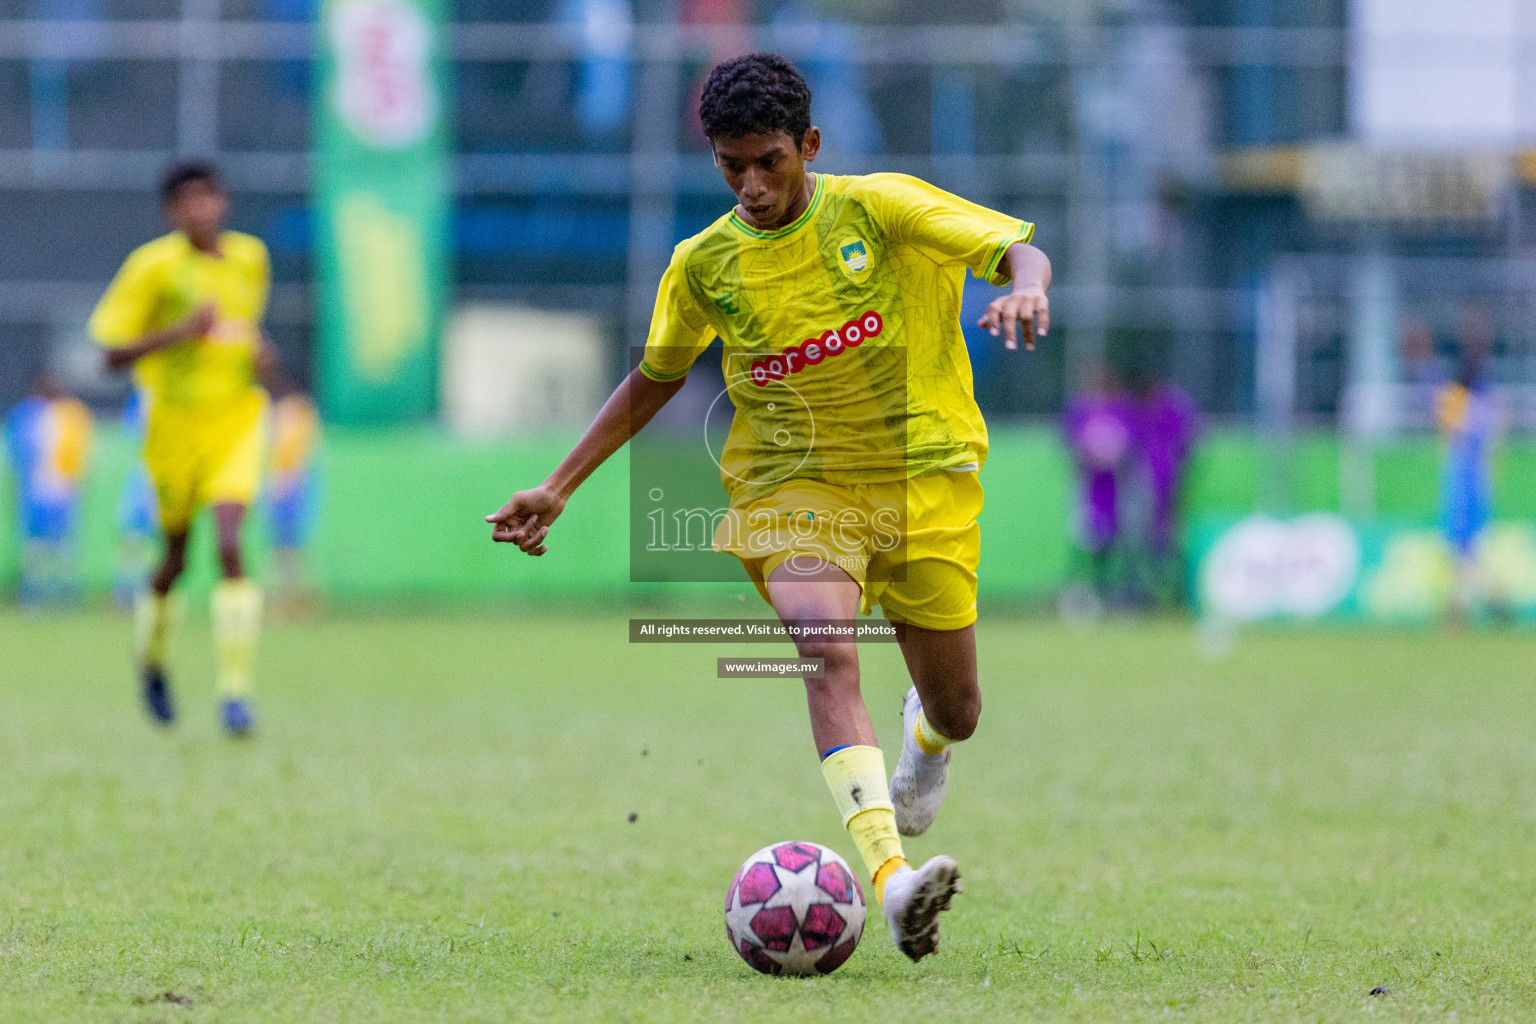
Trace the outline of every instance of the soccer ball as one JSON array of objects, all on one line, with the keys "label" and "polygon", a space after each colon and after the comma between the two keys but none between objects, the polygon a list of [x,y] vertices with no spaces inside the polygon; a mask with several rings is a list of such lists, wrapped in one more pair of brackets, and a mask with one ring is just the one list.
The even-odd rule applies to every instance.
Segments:
[{"label": "soccer ball", "polygon": [[867,913],[862,890],[853,872],[836,852],[807,840],[772,844],[749,857],[734,876],[728,891],[725,910],[726,932],[733,948],[753,968],[765,974],[806,975],[831,973],[851,956],[861,938]]}]

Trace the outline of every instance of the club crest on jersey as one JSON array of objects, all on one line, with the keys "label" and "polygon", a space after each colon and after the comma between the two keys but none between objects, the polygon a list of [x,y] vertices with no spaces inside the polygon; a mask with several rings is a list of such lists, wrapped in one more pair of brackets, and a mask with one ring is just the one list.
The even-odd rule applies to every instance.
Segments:
[{"label": "club crest on jersey", "polygon": [[713,299],[714,303],[721,311],[727,315],[736,315],[740,310],[739,302],[733,293],[727,293]]},{"label": "club crest on jersey", "polygon": [[861,282],[869,275],[871,260],[870,254],[864,240],[856,238],[849,238],[840,243],[838,251],[842,268],[846,276],[856,282]]}]

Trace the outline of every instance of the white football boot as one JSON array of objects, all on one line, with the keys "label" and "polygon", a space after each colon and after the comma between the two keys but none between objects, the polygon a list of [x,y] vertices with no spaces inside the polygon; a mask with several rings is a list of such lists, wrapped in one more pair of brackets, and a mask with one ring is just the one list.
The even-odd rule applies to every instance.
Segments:
[{"label": "white football boot", "polygon": [[903,705],[903,740],[899,760],[890,782],[890,792],[899,834],[910,837],[920,835],[931,825],[945,797],[951,753],[948,747],[939,755],[925,754],[917,745],[913,733],[921,706],[916,687],[908,689]]},{"label": "white football boot", "polygon": [[956,862],[948,856],[940,855],[932,858],[918,869],[903,865],[893,873],[885,884],[883,909],[890,925],[894,941],[903,954],[915,962],[936,951],[938,946],[938,915],[949,909],[952,897],[963,890]]}]

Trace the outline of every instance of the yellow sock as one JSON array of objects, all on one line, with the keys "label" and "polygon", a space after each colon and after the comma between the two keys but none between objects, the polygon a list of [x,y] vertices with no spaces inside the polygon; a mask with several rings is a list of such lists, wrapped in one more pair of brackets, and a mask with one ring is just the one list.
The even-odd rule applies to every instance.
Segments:
[{"label": "yellow sock", "polygon": [[945,737],[934,729],[929,722],[924,711],[920,709],[913,730],[914,739],[919,750],[928,755],[935,756],[943,753],[944,749],[951,745],[953,741]]},{"label": "yellow sock", "polygon": [[260,631],[263,600],[260,587],[249,579],[224,580],[215,587],[212,597],[213,628],[217,655],[217,687],[222,699],[245,698],[251,690],[252,671],[257,641]]},{"label": "yellow sock", "polygon": [[853,745],[837,749],[822,761],[823,773],[847,828],[864,861],[879,900],[883,902],[884,883],[898,867],[906,864],[887,785],[883,755],[877,746]]},{"label": "yellow sock", "polygon": [[160,668],[164,666],[169,636],[176,617],[177,603],[171,595],[160,595],[150,591],[138,596],[135,606],[134,658],[139,666]]}]

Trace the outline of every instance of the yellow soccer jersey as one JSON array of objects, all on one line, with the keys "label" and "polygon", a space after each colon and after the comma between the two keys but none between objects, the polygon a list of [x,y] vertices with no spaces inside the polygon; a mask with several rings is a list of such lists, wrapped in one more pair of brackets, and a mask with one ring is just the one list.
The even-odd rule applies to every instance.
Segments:
[{"label": "yellow soccer jersey", "polygon": [[1030,240],[1034,225],[978,206],[910,176],[886,173],[863,176],[816,175],[812,200],[798,220],[775,232],[759,231],[732,212],[678,246],[660,286],[641,371],[657,382],[681,379],[717,334],[725,343],[724,373],[737,414],[718,459],[732,501],[745,501],[788,479],[813,479],[833,483],[872,483],[985,460],[986,428],[974,399],[971,369],[958,317],[965,270],[999,285],[1009,280],[1003,254],[1011,244]]},{"label": "yellow soccer jersey", "polygon": [[220,235],[220,257],[198,251],[179,230],[145,244],[131,253],[93,312],[88,329],[97,342],[108,348],[128,347],[146,333],[178,323],[206,302],[216,305],[218,321],[206,337],[162,350],[139,359],[134,368],[135,380],[145,393],[148,411],[173,407],[191,411],[226,405],[249,397],[255,386],[255,359],[261,337],[260,328],[270,289],[270,264],[266,246],[253,236],[231,231]]}]

